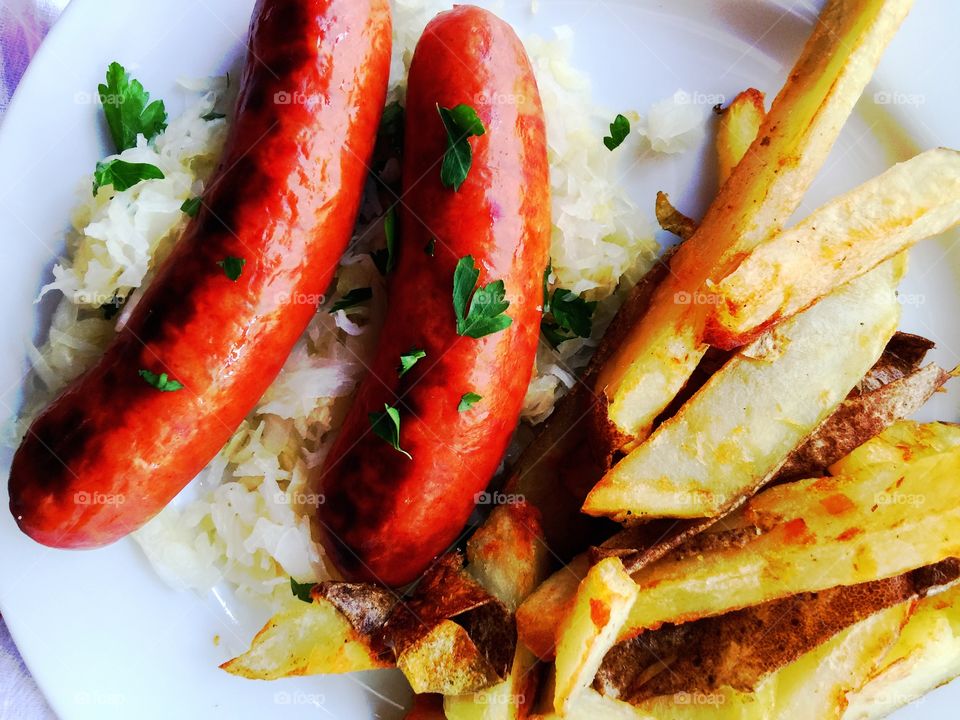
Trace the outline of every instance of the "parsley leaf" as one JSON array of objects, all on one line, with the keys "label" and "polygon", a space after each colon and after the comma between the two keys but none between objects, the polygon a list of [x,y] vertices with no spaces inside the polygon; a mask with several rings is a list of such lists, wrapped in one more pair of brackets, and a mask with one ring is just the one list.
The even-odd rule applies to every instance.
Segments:
[{"label": "parsley leaf", "polygon": [[552,272],[552,259],[550,259],[544,271],[542,284],[543,300],[543,312],[545,313],[549,311],[549,279]]},{"label": "parsley leaf", "polygon": [[369,418],[374,433],[396,450],[401,453],[412,459],[411,455],[400,447],[400,421],[399,410],[386,404],[384,404],[385,411],[381,413],[369,413]]},{"label": "parsley leaf", "polygon": [[136,146],[137,137],[140,133],[149,141],[166,128],[167,115],[163,101],[159,100],[150,103],[150,95],[144,89],[140,82],[131,78],[123,66],[115,62],[108,67],[106,75],[106,83],[97,87],[110,133],[118,153]]},{"label": "parsley leaf", "polygon": [[345,295],[332,306],[329,312],[332,314],[342,310],[347,310],[371,299],[372,297],[372,289],[368,287],[354,288]]},{"label": "parsley leaf", "polygon": [[448,146],[445,152],[441,169],[441,182],[446,187],[458,191],[466,179],[472,164],[472,148],[467,139],[472,136],[483,136],[486,131],[482,122],[473,108],[464,104],[457,105],[453,109],[441,107],[438,103],[437,108],[445,128],[447,136]]},{"label": "parsley leaf", "polygon": [[453,301],[457,324],[457,335],[479,338],[504,330],[511,325],[512,319],[504,313],[510,304],[506,299],[503,280],[498,280],[481,287],[476,287],[479,276],[479,269],[475,267],[473,257],[468,255],[460,259],[455,269],[453,288]]},{"label": "parsley leaf", "polygon": [[164,174],[159,168],[151,164],[143,163],[130,163],[119,159],[115,159],[107,162],[98,162],[94,174],[93,191],[94,197],[102,187],[111,186],[118,192],[122,192],[136,185],[143,180],[154,179],[164,179]]},{"label": "parsley leaf", "polygon": [[241,275],[244,267],[246,263],[246,259],[229,256],[223,260],[216,262],[221,267],[228,278],[232,281],[236,282]]},{"label": "parsley leaf", "polygon": [[612,151],[621,145],[629,134],[631,129],[629,120],[623,114],[618,114],[615,119],[610,125],[610,136],[604,137],[603,141],[608,150]]},{"label": "parsley leaf", "polygon": [[482,400],[482,396],[472,392],[468,392],[463,395],[458,406],[458,412],[462,413],[469,410],[478,402]]},{"label": "parsley leaf", "polygon": [[387,212],[384,217],[384,233],[386,241],[386,248],[371,253],[371,256],[376,266],[382,275],[386,275],[393,269],[395,262],[396,232],[396,211],[394,205]]},{"label": "parsley leaf", "polygon": [[138,374],[150,385],[162,392],[172,392],[181,390],[184,386],[179,382],[175,380],[171,380],[165,372],[158,375],[148,370],[141,369]]},{"label": "parsley leaf", "polygon": [[597,306],[597,302],[589,302],[568,290],[564,289],[556,289],[548,305],[548,310],[552,318],[545,318],[542,322],[541,328],[548,342],[555,348],[561,343],[576,337],[589,338],[592,332],[592,317]]},{"label": "parsley leaf", "polygon": [[226,115],[222,113],[212,111],[200,117],[205,121],[212,121],[226,118]]},{"label": "parsley leaf", "polygon": [[401,377],[407,373],[418,361],[426,357],[426,353],[424,350],[417,348],[412,348],[406,353],[400,356],[400,365],[398,368],[398,375]]},{"label": "parsley leaf", "polygon": [[311,592],[316,583],[310,582],[304,583],[300,583],[291,577],[290,580],[292,594],[300,600],[307,603],[312,603],[312,599]]},{"label": "parsley leaf", "polygon": [[199,211],[201,203],[201,197],[194,197],[185,201],[181,206],[182,211],[191,218],[196,217]]}]

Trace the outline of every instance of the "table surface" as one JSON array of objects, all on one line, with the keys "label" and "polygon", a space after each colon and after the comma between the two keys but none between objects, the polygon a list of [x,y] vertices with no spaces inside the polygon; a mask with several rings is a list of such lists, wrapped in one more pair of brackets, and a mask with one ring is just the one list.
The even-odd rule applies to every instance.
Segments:
[{"label": "table surface", "polygon": [[[46,34],[69,0],[4,0],[0,6],[0,122],[12,95],[30,60]],[[0,617],[0,720],[52,720],[56,718],[26,668],[12,640],[4,622]]]}]

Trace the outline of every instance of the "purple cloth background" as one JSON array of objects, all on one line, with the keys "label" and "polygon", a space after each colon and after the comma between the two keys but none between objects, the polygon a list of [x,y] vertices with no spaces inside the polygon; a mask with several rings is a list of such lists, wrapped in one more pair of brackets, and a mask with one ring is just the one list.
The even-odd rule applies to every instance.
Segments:
[{"label": "purple cloth background", "polygon": [[[29,62],[46,34],[69,0],[0,0],[0,122],[12,96]],[[25,666],[11,638],[4,622],[0,617],[0,720],[55,720],[55,715],[43,697]]]}]

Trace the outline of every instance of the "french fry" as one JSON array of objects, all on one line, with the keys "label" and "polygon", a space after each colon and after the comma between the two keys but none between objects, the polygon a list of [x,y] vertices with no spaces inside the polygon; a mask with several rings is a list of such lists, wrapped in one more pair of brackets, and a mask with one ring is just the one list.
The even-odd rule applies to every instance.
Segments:
[{"label": "french fry", "polygon": [[804,592],[815,592],[839,585],[853,585],[896,575],[960,555],[960,485],[954,481],[960,471],[960,427],[935,423],[921,426],[907,421],[896,424],[830,469],[838,476],[779,485],[763,492],[723,523],[727,529],[710,531],[696,538],[704,547],[666,558],[632,575],[641,590],[622,635],[625,639],[668,623],[688,622]]},{"label": "french fry", "polygon": [[829,202],[797,225],[758,245],[715,290],[718,296],[705,338],[711,344],[728,350],[745,344],[769,327],[805,309],[832,291],[923,239],[935,236],[960,223],[960,152],[936,148],[897,165],[850,192]]},{"label": "french fry", "polygon": [[635,706],[588,689],[578,695],[565,714],[544,715],[543,720],[704,720],[770,720],[782,718],[793,720],[839,720],[845,706],[845,693],[870,674],[879,658],[893,645],[910,612],[910,605],[905,603],[883,611],[861,621],[771,676],[753,693],[739,692],[728,687],[709,693],[679,693],[652,699]]},{"label": "french fry", "polygon": [[617,558],[607,558],[591,568],[586,577],[580,585],[571,609],[560,629],[555,665],[556,676],[554,708],[562,715],[578,693],[590,685],[605,655],[614,644],[637,596],[638,589]]},{"label": "french fry", "polygon": [[632,327],[628,337],[599,372],[595,387],[604,400],[598,407],[599,423],[608,425],[607,439],[616,438],[628,448],[649,434],[653,421],[685,384],[707,348],[703,340],[706,321],[713,308],[700,302],[700,294],[709,291],[708,281],[719,281],[732,271],[737,260],[779,230],[798,206],[800,199],[824,161],[841,128],[873,72],[883,50],[912,5],[912,0],[868,0],[856,3],[832,0],[824,9],[810,39],[766,117],[758,137],[710,207],[696,234],[677,251],[671,262],[671,274],[658,289],[647,313]]},{"label": "french fry", "polygon": [[479,651],[473,639],[465,628],[450,620],[445,620],[430,627],[428,631],[405,646],[397,654],[397,667],[401,670],[414,691],[419,694],[427,693],[458,694],[474,692],[489,688],[502,680],[505,673],[491,662],[485,654]]},{"label": "french fry", "polygon": [[[513,611],[548,574],[549,560],[536,509],[523,502],[497,507],[469,541],[467,546],[468,572],[509,609]],[[520,720],[525,717],[536,693],[538,676],[536,669],[537,657],[518,642],[509,676],[494,686],[476,693],[444,696],[443,705],[447,720]]]},{"label": "french fry", "polygon": [[938,687],[960,676],[960,587],[927,598],[920,602],[896,643],[884,657],[876,671],[869,677],[864,685],[846,696],[849,704],[843,720],[873,720],[887,715]]},{"label": "french fry", "polygon": [[232,674],[250,679],[273,680],[285,677],[320,674],[335,674],[390,667],[394,664],[376,650],[370,640],[355,629],[344,615],[328,600],[315,596],[312,603],[297,602],[271,619],[253,640],[247,652],[221,665],[222,669]]},{"label": "french fry", "polygon": [[749,149],[760,130],[766,115],[764,94],[752,87],[738,94],[727,108],[723,110],[718,123],[716,145],[718,164],[718,181],[721,186],[727,181],[736,166]]},{"label": "french fry", "polygon": [[653,517],[697,518],[718,516],[754,492],[779,465],[842,401],[877,360],[900,319],[894,288],[900,274],[898,261],[891,261],[838,291],[804,313],[779,326],[728,362],[703,388],[645,442],[612,468],[588,495],[583,512],[624,521]]},{"label": "french fry", "polygon": [[520,641],[541,659],[549,660],[555,657],[559,629],[570,612],[580,584],[587,574],[591,566],[588,556],[584,554],[577,557],[566,566],[553,574],[544,582],[521,604],[516,614],[516,620]]}]

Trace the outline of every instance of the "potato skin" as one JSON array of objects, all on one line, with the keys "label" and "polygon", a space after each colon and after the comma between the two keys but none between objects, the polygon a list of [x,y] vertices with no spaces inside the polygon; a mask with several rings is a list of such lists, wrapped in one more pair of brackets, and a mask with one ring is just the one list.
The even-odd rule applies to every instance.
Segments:
[{"label": "potato skin", "polygon": [[[156,514],[214,457],[273,380],[314,313],[353,230],[387,89],[392,35],[388,0],[260,0],[255,8],[237,112],[220,169],[210,183],[201,210],[100,362],[65,391],[33,424],[15,456],[9,482],[11,511],[23,531],[42,544],[67,548],[103,547],[136,529]],[[160,392],[137,375],[140,369],[167,374],[185,386],[177,392]],[[217,263],[230,255],[247,260],[241,276],[233,283]]]},{"label": "potato skin", "polygon": [[[522,45],[509,25],[477,7],[461,6],[437,16],[426,29],[416,49],[409,76],[398,264],[390,277],[388,314],[376,358],[323,470],[322,485],[326,501],[318,512],[330,556],[345,577],[397,586],[413,580],[460,535],[474,507],[476,494],[483,492],[497,468],[516,426],[533,367],[542,310],[542,276],[548,261],[550,229],[549,181],[544,118],[535,78]],[[479,285],[504,280],[512,326],[479,339],[457,336],[452,291],[456,262],[470,254],[480,270]],[[473,149],[472,169],[458,193],[441,185],[440,164],[448,142],[436,105],[451,108],[462,103],[473,106],[486,127],[486,135],[469,139]],[[400,445],[413,456],[411,460],[371,432],[369,413],[383,411],[384,403],[398,408],[401,418]],[[424,349],[427,355],[400,379],[397,370],[401,355],[412,348]],[[483,397],[471,410],[458,412],[460,398],[470,391]],[[424,249],[434,239],[434,255]]]}]

